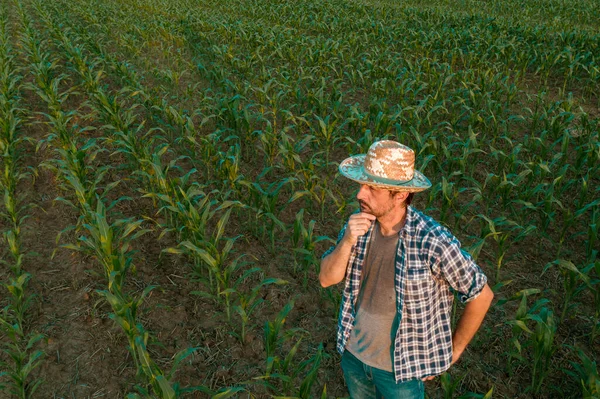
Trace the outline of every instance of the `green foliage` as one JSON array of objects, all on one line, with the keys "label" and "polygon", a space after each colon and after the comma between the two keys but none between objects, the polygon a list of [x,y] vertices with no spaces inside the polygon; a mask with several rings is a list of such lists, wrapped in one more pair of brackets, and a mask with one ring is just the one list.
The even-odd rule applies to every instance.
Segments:
[{"label": "green foliage", "polygon": [[[319,250],[352,210],[352,184],[336,175],[338,161],[349,155],[364,154],[375,139],[396,139],[416,149],[416,166],[435,183],[430,192],[419,195],[427,211],[463,238],[474,239],[467,248],[489,276],[498,297],[510,299],[497,306],[500,313],[515,305],[514,317],[488,321],[511,334],[505,353],[511,382],[530,379],[532,393],[555,395],[543,382],[561,379],[561,371],[547,360],[557,349],[581,325],[594,348],[600,326],[600,275],[598,257],[600,146],[598,142],[599,69],[597,4],[590,0],[531,2],[504,0],[497,2],[429,0],[423,2],[363,1],[207,1],[200,6],[187,0],[126,0],[121,2],[13,0],[0,6],[0,183],[6,294],[5,327],[21,350],[16,358],[40,360],[35,347],[23,349],[35,332],[26,330],[31,301],[24,225],[30,223],[30,182],[42,175],[37,169],[25,167],[40,156],[60,193],[55,202],[75,213],[77,219],[56,238],[78,236],[67,248],[85,251],[99,261],[105,285],[99,292],[111,307],[114,321],[125,333],[140,378],[131,397],[177,397],[192,392],[214,397],[240,397],[243,388],[179,387],[173,380],[175,367],[194,351],[184,350],[173,361],[173,372],[164,374],[147,352],[153,340],[138,316],[154,286],[133,292],[128,284],[134,271],[135,239],[152,228],[164,253],[182,254],[196,295],[223,309],[240,342],[263,319],[264,292],[276,290],[285,281],[268,276],[293,256],[290,290],[301,283],[306,295],[319,271]],[[284,330],[285,315],[266,324],[267,368],[261,381],[271,394],[309,397],[325,352],[306,334],[301,340]],[[594,395],[594,364],[580,356],[584,395]],[[540,287],[563,285],[560,299],[549,289],[530,307],[527,299],[542,292],[532,288],[513,293],[533,282]],[[320,293],[338,309],[340,289],[329,288]],[[441,376],[444,392],[450,397],[459,383]],[[5,380],[17,373],[24,360],[3,368]],[[18,381],[32,388],[38,384],[30,372]],[[561,302],[560,329],[551,306]],[[29,148],[40,131],[47,136],[37,141],[35,155]],[[563,322],[572,314],[580,325]]]}]

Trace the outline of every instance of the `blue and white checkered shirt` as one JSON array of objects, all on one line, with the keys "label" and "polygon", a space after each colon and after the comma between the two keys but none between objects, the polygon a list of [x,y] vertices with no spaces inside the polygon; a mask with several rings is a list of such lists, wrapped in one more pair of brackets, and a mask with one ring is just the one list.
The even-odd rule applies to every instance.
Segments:
[{"label": "blue and white checkered shirt", "polygon": [[[484,289],[487,278],[468,253],[460,248],[460,242],[445,228],[431,218],[409,206],[404,227],[400,230],[395,265],[395,279],[396,305],[399,322],[394,341],[393,366],[396,382],[402,382],[441,374],[450,367],[452,356],[451,312],[454,296],[452,290],[456,291],[463,304],[473,299]],[[348,264],[338,323],[337,346],[339,353],[343,353],[351,333],[356,313],[356,302],[359,295],[361,274],[368,244],[375,222],[367,233],[359,237],[352,250]],[[338,237],[338,244],[345,233],[345,225]],[[323,254],[323,258],[331,253],[336,247],[332,247]]]}]

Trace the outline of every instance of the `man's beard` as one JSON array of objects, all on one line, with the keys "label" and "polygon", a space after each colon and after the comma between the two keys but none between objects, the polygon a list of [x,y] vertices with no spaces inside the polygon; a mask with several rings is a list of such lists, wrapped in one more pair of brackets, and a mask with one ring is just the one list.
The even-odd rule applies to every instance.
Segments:
[{"label": "man's beard", "polygon": [[383,210],[381,208],[377,210],[374,209],[365,202],[359,199],[359,203],[361,212],[363,212],[371,214],[379,218],[384,216],[391,212],[393,208],[393,206],[391,206],[387,209]]},{"label": "man's beard", "polygon": [[367,203],[359,199],[359,203],[361,211],[361,212],[365,212],[370,213],[372,212],[372,210],[369,205],[365,204]]}]

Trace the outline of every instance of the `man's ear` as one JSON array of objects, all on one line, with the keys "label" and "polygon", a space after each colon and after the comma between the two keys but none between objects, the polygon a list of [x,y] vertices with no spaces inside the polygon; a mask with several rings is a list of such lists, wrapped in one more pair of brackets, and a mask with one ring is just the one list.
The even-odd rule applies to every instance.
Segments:
[{"label": "man's ear", "polygon": [[407,192],[397,192],[394,197],[397,201],[402,202],[404,202],[408,196],[410,194]]}]

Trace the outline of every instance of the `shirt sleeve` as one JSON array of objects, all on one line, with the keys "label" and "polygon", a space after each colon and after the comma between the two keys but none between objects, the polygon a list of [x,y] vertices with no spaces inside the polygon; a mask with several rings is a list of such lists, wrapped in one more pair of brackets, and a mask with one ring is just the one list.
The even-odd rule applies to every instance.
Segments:
[{"label": "shirt sleeve", "polygon": [[348,223],[346,223],[341,230],[338,235],[338,237],[335,245],[331,246],[321,257],[321,259],[323,259],[331,253],[332,253],[343,237],[344,235],[347,224]]},{"label": "shirt sleeve", "polygon": [[440,270],[442,275],[451,287],[456,291],[461,302],[466,303],[476,298],[481,292],[487,282],[487,278],[481,269],[475,262],[469,253],[462,249],[459,241],[447,231],[437,238],[434,248],[434,265]]}]

